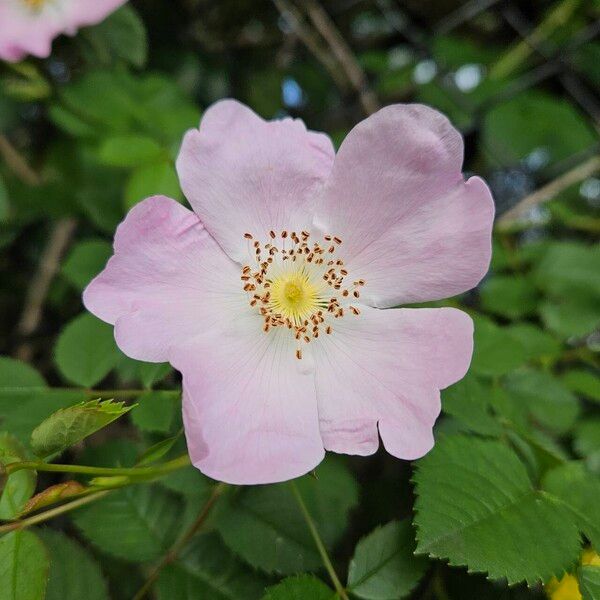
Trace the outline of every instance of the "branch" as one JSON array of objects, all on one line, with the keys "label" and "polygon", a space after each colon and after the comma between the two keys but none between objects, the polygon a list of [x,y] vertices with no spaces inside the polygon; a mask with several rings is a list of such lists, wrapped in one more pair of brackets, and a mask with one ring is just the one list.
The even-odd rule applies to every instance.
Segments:
[{"label": "branch", "polygon": [[[61,219],[55,223],[47,243],[43,251],[36,271],[32,278],[27,290],[24,306],[16,328],[17,334],[21,337],[26,337],[32,334],[38,327],[41,321],[43,308],[51,283],[60,267],[60,260],[71,239],[76,227],[76,219],[68,217]],[[31,358],[31,349],[28,343],[24,342],[17,349],[15,353],[20,360],[27,360]]]},{"label": "branch", "polygon": [[523,199],[516,205],[504,214],[498,219],[497,224],[501,229],[507,229],[521,217],[525,211],[539,205],[552,199],[565,189],[578,182],[592,175],[600,169],[600,156],[595,156],[580,165],[570,170],[534,192]]},{"label": "branch", "polygon": [[41,177],[30,167],[22,156],[10,142],[4,134],[0,134],[0,154],[11,170],[26,184],[32,186],[37,186],[41,184]]},{"label": "branch", "polygon": [[314,55],[327,71],[335,83],[342,92],[346,92],[348,88],[347,80],[341,74],[335,59],[327,50],[321,47],[318,36],[305,24],[302,16],[296,8],[287,0],[272,0],[282,17],[286,19],[298,37]]},{"label": "branch", "polygon": [[349,81],[358,93],[360,102],[366,114],[369,115],[377,111],[381,106],[375,94],[370,88],[366,74],[356,59],[351,49],[327,13],[317,0],[306,0],[303,4],[306,11],[316,28],[327,42],[332,52],[339,62]]}]

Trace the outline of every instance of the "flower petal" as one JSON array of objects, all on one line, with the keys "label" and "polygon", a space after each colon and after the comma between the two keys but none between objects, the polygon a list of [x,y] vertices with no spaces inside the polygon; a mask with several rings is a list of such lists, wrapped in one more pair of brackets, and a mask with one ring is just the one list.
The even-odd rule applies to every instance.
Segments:
[{"label": "flower petal", "polygon": [[389,307],[403,303],[433,300],[451,296],[476,286],[487,270],[491,254],[491,231],[494,209],[491,195],[485,183],[476,177],[464,182],[461,172],[463,149],[462,138],[445,117],[433,109],[420,105],[395,105],[383,109],[356,126],[345,139],[337,155],[324,195],[323,203],[317,206],[315,223],[319,229],[342,237],[345,261],[352,276],[367,280],[362,300],[377,307]]},{"label": "flower petal", "polygon": [[320,425],[325,448],[333,451],[352,454],[371,454],[378,448],[377,425],[386,450],[399,458],[414,459],[424,455],[433,445],[432,427],[440,411],[439,391],[463,377],[471,360],[473,326],[470,317],[461,311],[452,308],[379,310],[364,305],[358,317],[346,316],[335,323],[333,334],[323,337],[314,354]]},{"label": "flower petal", "polygon": [[247,310],[247,300],[241,289],[239,279],[239,267],[226,256],[205,229],[196,215],[173,200],[156,195],[136,205],[117,229],[114,245],[115,254],[108,262],[106,267],[85,289],[83,297],[86,308],[103,320],[115,325],[115,337],[120,348],[128,355],[136,359],[157,362],[169,361],[169,349],[173,344],[186,342],[194,335],[219,325],[241,310]]},{"label": "flower petal", "polygon": [[207,228],[227,253],[235,260],[242,261],[247,255],[247,241],[242,238],[246,231],[265,241],[270,230],[280,231],[294,227],[305,227],[310,224],[309,205],[317,196],[330,171],[334,154],[331,142],[327,136],[307,131],[301,120],[288,119],[266,122],[244,105],[232,100],[224,100],[215,104],[205,112],[199,130],[191,130],[185,136],[177,162],[177,167],[182,188],[192,206]]},{"label": "flower petal", "polygon": [[313,372],[295,358],[294,347],[287,330],[264,334],[261,329],[262,322],[258,316],[248,313],[233,326],[198,337],[192,342],[175,350],[172,363],[183,375],[183,415],[188,447],[193,464],[209,477],[235,484],[272,483],[291,479],[307,473],[323,459],[324,451],[319,431]]},{"label": "flower petal", "polygon": [[10,61],[17,61],[29,54],[43,58],[50,54],[52,40],[61,33],[74,34],[80,27],[98,23],[117,8],[126,2],[126,0],[56,0],[46,3],[39,9],[28,7],[25,2],[0,2],[0,58]]}]

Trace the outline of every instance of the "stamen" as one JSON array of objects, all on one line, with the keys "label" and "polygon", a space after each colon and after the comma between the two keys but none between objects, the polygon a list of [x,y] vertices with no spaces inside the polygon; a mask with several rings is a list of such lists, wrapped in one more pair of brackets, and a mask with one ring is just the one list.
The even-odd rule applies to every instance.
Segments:
[{"label": "stamen", "polygon": [[[345,317],[346,309],[355,315],[361,314],[358,308],[347,303],[350,297],[358,299],[360,294],[357,288],[366,284],[362,279],[354,281],[352,285],[346,285],[345,280],[349,273],[343,266],[344,262],[337,254],[338,248],[342,243],[342,238],[328,234],[319,240],[309,242],[311,234],[303,229],[299,235],[294,231],[283,230],[280,234],[281,243],[277,242],[278,236],[274,230],[269,230],[267,243],[260,242],[250,231],[242,236],[251,241],[256,263],[253,268],[249,265],[243,265],[240,277],[244,291],[248,293],[250,307],[257,310],[263,321],[262,329],[265,334],[278,327],[287,328],[299,344],[304,345],[318,338],[323,330],[328,336],[333,333],[332,320]],[[285,241],[290,236],[294,246],[286,249]],[[302,359],[302,347],[296,349],[296,358]],[[326,261],[322,256],[327,253],[331,259]],[[268,256],[263,259],[263,252]]]}]

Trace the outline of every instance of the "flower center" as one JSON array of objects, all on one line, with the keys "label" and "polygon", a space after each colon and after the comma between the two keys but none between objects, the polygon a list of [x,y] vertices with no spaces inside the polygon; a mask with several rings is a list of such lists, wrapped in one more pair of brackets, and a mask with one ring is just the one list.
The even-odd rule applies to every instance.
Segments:
[{"label": "flower center", "polygon": [[333,321],[348,314],[359,315],[361,311],[349,302],[360,297],[360,288],[366,284],[363,279],[346,284],[348,273],[338,252],[343,240],[336,236],[326,235],[319,241],[311,241],[309,233],[304,231],[300,233],[283,231],[278,235],[273,230],[269,233],[270,241],[265,243],[255,239],[251,232],[243,235],[248,242],[249,253],[256,259],[242,268],[241,278],[244,291],[247,292],[250,306],[258,311],[264,320],[263,331],[267,334],[272,328],[283,327],[289,329],[297,342],[296,357],[302,359],[302,346],[319,337],[322,332],[330,335],[333,331]]}]

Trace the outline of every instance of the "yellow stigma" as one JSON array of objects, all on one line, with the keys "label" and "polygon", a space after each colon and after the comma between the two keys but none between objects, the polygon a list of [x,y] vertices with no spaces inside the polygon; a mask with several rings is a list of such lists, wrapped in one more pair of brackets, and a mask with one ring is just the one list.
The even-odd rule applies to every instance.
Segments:
[{"label": "yellow stigma", "polygon": [[298,324],[310,316],[325,305],[317,288],[304,269],[301,267],[292,269],[288,272],[284,273],[273,279],[270,288],[270,307],[284,318],[289,318],[294,324]]}]

